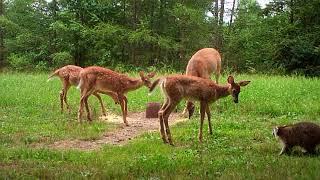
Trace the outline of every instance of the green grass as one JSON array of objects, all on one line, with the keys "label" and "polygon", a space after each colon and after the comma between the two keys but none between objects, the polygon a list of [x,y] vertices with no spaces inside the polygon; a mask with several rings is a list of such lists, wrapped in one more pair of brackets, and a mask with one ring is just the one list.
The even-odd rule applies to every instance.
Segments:
[{"label": "green grass", "polygon": [[[167,178],[176,179],[210,179],[214,178],[227,179],[320,179],[320,156],[313,156],[303,155],[298,152],[290,156],[278,156],[280,144],[271,134],[273,126],[306,120],[320,123],[320,79],[316,78],[292,77],[260,75],[236,75],[235,80],[252,80],[250,84],[242,89],[238,104],[234,104],[230,97],[222,99],[211,107],[214,135],[210,136],[205,123],[204,143],[199,144],[197,138],[199,123],[198,109],[195,115],[190,121],[179,123],[171,128],[175,147],[170,146],[162,143],[159,133],[147,133],[123,146],[105,145],[100,151],[55,150],[44,148],[39,149],[33,148],[33,144],[41,143],[47,145],[59,140],[68,139],[79,139],[90,140],[99,138],[104,133],[115,129],[115,124],[97,120],[100,113],[98,102],[95,97],[90,97],[89,101],[92,107],[95,121],[91,124],[87,123],[80,124],[76,121],[79,98],[79,90],[71,88],[68,97],[72,110],[71,114],[66,113],[60,114],[59,100],[60,82],[57,78],[50,82],[46,82],[47,74],[34,75],[9,73],[0,75],[0,178],[24,178],[28,179],[43,178],[72,179],[76,178],[121,179],[163,179]],[[147,102],[154,101],[163,101],[158,88],[152,96],[147,96],[147,89],[144,87],[128,94],[129,104],[129,111],[144,111]],[[107,109],[120,115],[120,108],[112,102],[111,98],[103,96]],[[225,75],[219,82],[226,82]],[[182,102],[179,106],[180,112],[183,107]]]}]

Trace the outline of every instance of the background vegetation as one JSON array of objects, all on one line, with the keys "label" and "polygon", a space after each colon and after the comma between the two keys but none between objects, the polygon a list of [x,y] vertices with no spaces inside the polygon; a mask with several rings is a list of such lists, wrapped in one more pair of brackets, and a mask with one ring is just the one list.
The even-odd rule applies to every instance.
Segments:
[{"label": "background vegetation", "polygon": [[[227,97],[211,105],[213,132],[212,136],[208,134],[206,120],[204,128],[204,143],[198,144],[199,113],[197,109],[195,116],[191,119],[171,127],[175,148],[163,143],[158,132],[148,132],[122,146],[104,145],[102,149],[97,151],[55,150],[46,147],[56,141],[72,139],[93,140],[98,139],[106,133],[111,131],[116,125],[107,121],[99,121],[100,107],[95,96],[88,99],[94,113],[94,120],[92,124],[85,123],[79,124],[76,119],[80,93],[76,88],[71,88],[68,95],[72,110],[71,114],[66,113],[60,114],[59,98],[60,82],[58,78],[46,83],[47,74],[7,74],[1,73],[0,78],[0,179],[77,179],[81,178],[104,179],[249,179],[319,179],[320,175],[319,167],[320,165],[319,156],[304,155],[297,149],[289,156],[277,156],[281,148],[280,144],[272,135],[272,130],[275,126],[303,121],[310,121],[320,124],[319,79],[302,77],[259,75],[235,75],[236,81],[243,80],[251,80],[250,84],[242,89],[238,104],[234,104],[231,97]],[[146,102],[164,100],[158,87],[152,96],[147,96],[147,87],[127,94],[129,101],[128,106],[129,112],[145,110]],[[120,115],[120,107],[112,102],[111,98],[103,96],[107,109]],[[221,78],[222,84],[226,82],[227,74]],[[44,148],[36,148],[38,143],[45,144]],[[179,113],[184,106],[181,102]],[[136,77],[139,73],[132,73]]]},{"label": "background vegetation", "polygon": [[184,70],[188,60],[194,52],[203,47],[215,47],[223,54],[224,69],[231,69],[239,71],[282,73],[296,73],[308,75],[320,75],[320,0],[274,0],[262,9],[255,0],[234,0],[232,9],[225,8],[225,0],[113,0],[53,0],[49,2],[42,0],[0,0],[0,67],[6,66],[18,70],[45,70],[62,66],[70,63],[82,66],[86,66],[94,64],[124,70],[134,70],[151,66],[182,71]]}]

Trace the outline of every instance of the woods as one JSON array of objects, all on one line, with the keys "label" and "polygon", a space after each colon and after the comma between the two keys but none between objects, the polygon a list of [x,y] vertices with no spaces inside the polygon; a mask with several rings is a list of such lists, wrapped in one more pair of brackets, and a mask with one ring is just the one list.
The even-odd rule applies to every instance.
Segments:
[{"label": "woods", "polygon": [[279,73],[283,74],[292,73],[315,76],[320,75],[320,2],[316,0],[306,2],[299,0],[273,0],[263,8],[254,0],[228,1],[232,6],[227,8],[225,0],[177,0],[173,1],[165,0],[110,0],[106,1],[94,0],[53,0],[49,2],[42,0],[1,0],[0,13],[0,66],[18,70],[47,70],[69,64],[73,64],[81,66],[98,65],[123,70],[130,70],[145,69],[151,66],[156,68],[173,69],[184,72],[187,63],[192,54],[203,47],[213,47],[219,50],[222,55],[223,70],[230,69],[243,72],[256,72]]}]

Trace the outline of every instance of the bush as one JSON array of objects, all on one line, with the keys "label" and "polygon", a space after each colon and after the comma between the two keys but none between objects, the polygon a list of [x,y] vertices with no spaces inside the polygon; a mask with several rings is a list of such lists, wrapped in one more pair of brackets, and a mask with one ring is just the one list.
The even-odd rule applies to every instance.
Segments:
[{"label": "bush", "polygon": [[35,67],[35,70],[40,71],[48,71],[50,69],[47,62],[43,61],[39,61]]},{"label": "bush", "polygon": [[26,70],[32,68],[31,64],[32,64],[31,58],[27,57],[29,56],[24,55],[20,55],[13,53],[11,53],[8,58],[8,61],[9,67],[15,70],[21,71],[22,70]]},{"label": "bush", "polygon": [[52,54],[53,64],[55,68],[64,66],[70,64],[74,63],[73,62],[73,58],[72,55],[68,52],[60,52]]}]

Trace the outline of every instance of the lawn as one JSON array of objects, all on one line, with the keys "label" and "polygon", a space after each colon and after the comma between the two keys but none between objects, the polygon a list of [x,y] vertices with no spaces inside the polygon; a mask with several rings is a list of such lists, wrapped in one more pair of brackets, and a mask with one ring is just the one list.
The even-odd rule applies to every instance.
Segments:
[{"label": "lawn", "polygon": [[[56,141],[70,139],[92,140],[99,139],[104,133],[115,130],[116,124],[98,120],[100,112],[99,104],[96,98],[92,96],[89,100],[93,110],[94,122],[79,124],[76,119],[79,100],[79,91],[75,88],[71,88],[68,95],[68,99],[72,109],[71,113],[61,113],[59,103],[59,93],[61,86],[59,78],[46,83],[48,74],[5,73],[0,75],[0,179],[13,178],[25,178],[29,179],[42,178],[72,179],[76,178],[109,179],[113,178],[122,179],[210,179],[214,178],[229,179],[320,179],[320,156],[303,155],[298,147],[292,155],[277,156],[281,147],[279,142],[271,135],[274,126],[303,121],[312,121],[320,124],[320,79],[295,76],[279,76],[239,74],[235,76],[236,81],[243,80],[250,80],[251,84],[242,88],[238,104],[234,104],[229,96],[211,105],[213,128],[213,136],[209,135],[207,131],[207,123],[205,123],[204,140],[202,144],[198,143],[199,114],[197,109],[194,117],[190,120],[176,124],[171,129],[175,146],[163,144],[158,132],[146,133],[123,146],[105,145],[101,150],[93,151],[82,151],[70,149],[62,150],[56,150],[45,147]],[[163,101],[159,88],[151,96],[147,96],[148,89],[144,87],[128,94],[128,108],[130,112],[144,111],[147,102],[156,101]],[[111,98],[104,96],[103,99],[107,109],[112,112],[120,114],[120,107],[112,102]],[[44,148],[37,148],[34,144],[45,144]],[[220,80],[221,84],[226,82],[226,74]],[[179,104],[179,112],[183,107],[183,103]],[[138,77],[138,73],[131,73],[132,76]]]}]

